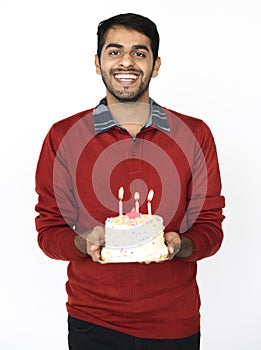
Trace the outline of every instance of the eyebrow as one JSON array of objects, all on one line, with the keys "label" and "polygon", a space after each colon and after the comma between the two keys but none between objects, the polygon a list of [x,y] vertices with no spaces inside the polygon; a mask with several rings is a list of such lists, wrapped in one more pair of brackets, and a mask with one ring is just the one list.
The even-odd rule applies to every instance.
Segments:
[{"label": "eyebrow", "polygon": [[[132,49],[143,49],[147,51],[148,52],[149,52],[149,48],[145,45],[139,44],[135,45],[134,46],[133,44]],[[111,43],[109,44],[104,48],[107,49],[112,47],[117,48],[121,48],[125,47],[121,44],[115,43]]]}]

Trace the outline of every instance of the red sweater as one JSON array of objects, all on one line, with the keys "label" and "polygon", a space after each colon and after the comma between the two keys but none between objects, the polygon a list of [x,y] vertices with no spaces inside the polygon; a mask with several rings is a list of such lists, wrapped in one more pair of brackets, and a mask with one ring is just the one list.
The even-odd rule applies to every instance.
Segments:
[{"label": "red sweater", "polygon": [[[39,245],[46,255],[52,258],[69,261],[66,288],[68,294],[67,309],[71,316],[139,337],[150,338],[180,338],[192,335],[200,330],[200,298],[196,281],[197,261],[214,254],[220,247],[223,237],[222,229],[224,198],[221,194],[221,184],[215,144],[210,130],[203,121],[164,109],[167,114],[170,132],[164,131],[152,126],[141,130],[134,142],[128,133],[116,126],[103,133],[95,134],[91,109],[58,122],[52,126],[44,141],[36,172],[36,190],[39,196],[36,221]],[[84,232],[97,225],[104,225],[105,217],[117,215],[118,208],[117,191],[121,185],[125,190],[123,207],[125,212],[131,210],[133,203],[133,194],[136,190],[141,192],[140,211],[146,213],[146,202],[145,197],[149,188],[154,190],[152,210],[163,217],[166,227],[165,231],[175,231],[185,235],[193,241],[194,253],[189,258],[178,258],[162,263],[141,264],[137,263],[106,264],[94,263],[90,257],[79,252],[73,244],[75,232]]]}]

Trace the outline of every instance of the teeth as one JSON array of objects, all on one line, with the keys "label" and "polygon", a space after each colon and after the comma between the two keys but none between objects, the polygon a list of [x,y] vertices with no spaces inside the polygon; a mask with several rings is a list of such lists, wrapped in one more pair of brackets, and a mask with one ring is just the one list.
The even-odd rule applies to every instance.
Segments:
[{"label": "teeth", "polygon": [[118,79],[127,80],[135,80],[139,77],[133,74],[117,74],[114,76]]}]

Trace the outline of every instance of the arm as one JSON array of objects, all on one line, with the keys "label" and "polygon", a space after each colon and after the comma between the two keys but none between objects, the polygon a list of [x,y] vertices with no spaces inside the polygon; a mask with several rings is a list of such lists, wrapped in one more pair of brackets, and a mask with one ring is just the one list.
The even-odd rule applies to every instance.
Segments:
[{"label": "arm", "polygon": [[[38,214],[35,220],[36,226],[38,233],[38,244],[47,256],[56,259],[68,261],[86,259],[86,254],[82,253],[75,245],[75,239],[76,233],[73,228],[77,222],[78,214],[78,208],[77,203],[74,197],[71,178],[66,163],[62,157],[57,158],[57,151],[62,138],[56,131],[52,126],[44,141],[38,162],[36,172],[36,191],[38,195],[38,202],[35,208]],[[54,166],[55,160],[58,161],[60,174],[56,193],[53,185],[54,177]],[[62,213],[57,201],[58,197],[63,204]]]},{"label": "arm", "polygon": [[221,194],[221,184],[219,167],[215,143],[210,130],[204,122],[200,122],[199,126],[195,132],[196,137],[200,147],[196,147],[193,155],[192,178],[187,188],[187,209],[185,219],[179,232],[166,232],[165,238],[169,248],[170,258],[176,257],[181,258],[185,261],[193,262],[215,254],[220,248],[223,238],[222,222],[224,218],[222,213],[222,209],[225,205],[224,198]]}]

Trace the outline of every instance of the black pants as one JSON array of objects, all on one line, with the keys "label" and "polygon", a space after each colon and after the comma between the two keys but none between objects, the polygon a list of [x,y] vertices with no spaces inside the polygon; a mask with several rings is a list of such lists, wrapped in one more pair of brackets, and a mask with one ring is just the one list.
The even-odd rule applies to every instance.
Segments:
[{"label": "black pants", "polygon": [[69,348],[71,350],[199,350],[200,346],[200,332],[190,337],[181,339],[169,339],[165,340],[159,339],[149,339],[139,338],[125,334],[106,328],[87,322],[68,316],[68,326],[69,332],[68,336]]}]

